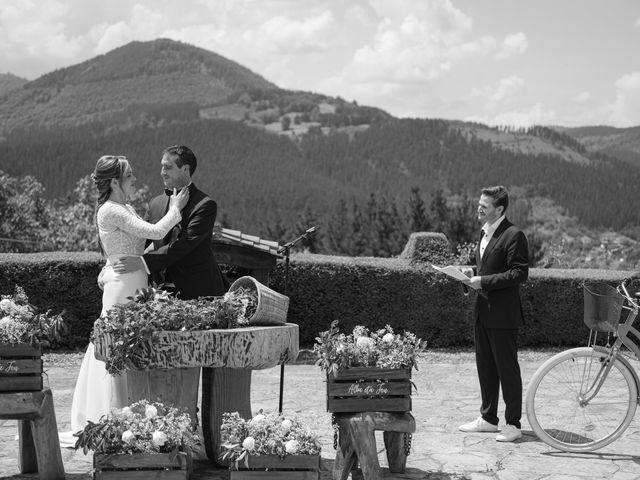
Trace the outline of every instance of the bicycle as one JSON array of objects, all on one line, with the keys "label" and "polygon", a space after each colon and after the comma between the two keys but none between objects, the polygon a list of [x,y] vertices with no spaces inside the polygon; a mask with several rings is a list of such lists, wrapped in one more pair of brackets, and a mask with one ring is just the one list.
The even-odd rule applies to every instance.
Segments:
[{"label": "bicycle", "polygon": [[[604,447],[620,437],[630,424],[637,408],[640,395],[640,379],[627,357],[631,352],[640,362],[640,350],[631,337],[640,341],[640,332],[632,326],[639,312],[638,302],[628,293],[625,279],[617,288],[602,283],[591,287],[583,286],[585,301],[584,323],[590,328],[588,346],[566,350],[549,359],[537,369],[528,386],[526,397],[526,407],[527,417],[534,432],[543,442],[557,449],[569,452],[588,452]],[[606,345],[598,345],[598,333],[606,333]],[[626,320],[620,323],[622,310],[629,310]]]}]

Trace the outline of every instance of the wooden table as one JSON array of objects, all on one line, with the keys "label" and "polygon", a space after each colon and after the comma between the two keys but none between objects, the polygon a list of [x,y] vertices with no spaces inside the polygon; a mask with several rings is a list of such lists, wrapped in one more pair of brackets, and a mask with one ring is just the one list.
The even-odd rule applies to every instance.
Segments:
[{"label": "wooden table", "polygon": [[[233,329],[219,329],[193,332],[165,331],[159,332],[153,343],[153,350],[146,352],[150,362],[145,370],[126,370],[130,404],[141,399],[171,403],[182,406],[195,418],[200,367],[203,367],[202,424],[207,454],[210,460],[217,461],[220,445],[220,426],[223,412],[238,411],[242,417],[248,419],[252,417],[250,399],[251,371],[270,368],[280,364],[294,362],[299,352],[299,325],[288,323],[281,326],[257,326]],[[99,338],[95,344],[96,358],[103,361],[107,358],[108,340]]]}]

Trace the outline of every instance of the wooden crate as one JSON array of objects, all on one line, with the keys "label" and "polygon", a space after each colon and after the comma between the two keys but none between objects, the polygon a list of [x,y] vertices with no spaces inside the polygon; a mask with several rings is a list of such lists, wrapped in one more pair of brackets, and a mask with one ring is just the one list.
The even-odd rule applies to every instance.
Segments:
[{"label": "wooden crate", "polygon": [[235,480],[319,480],[320,476],[320,455],[288,455],[282,458],[276,455],[259,455],[259,456],[248,455],[245,463],[244,459],[237,463],[237,471],[235,463],[229,470],[229,480]]},{"label": "wooden crate", "polygon": [[15,392],[38,391],[42,390],[43,386],[42,375],[42,368],[41,347],[22,343],[16,344],[0,344],[0,392]]},{"label": "wooden crate", "polygon": [[192,469],[192,463],[191,456],[184,452],[166,453],[126,454],[94,454],[94,480],[108,480],[112,479],[123,480],[189,480]]},{"label": "wooden crate", "polygon": [[327,411],[336,413],[351,412],[406,412],[411,411],[411,369],[384,369],[372,367],[356,367],[338,371],[335,377],[332,373],[327,376]]}]

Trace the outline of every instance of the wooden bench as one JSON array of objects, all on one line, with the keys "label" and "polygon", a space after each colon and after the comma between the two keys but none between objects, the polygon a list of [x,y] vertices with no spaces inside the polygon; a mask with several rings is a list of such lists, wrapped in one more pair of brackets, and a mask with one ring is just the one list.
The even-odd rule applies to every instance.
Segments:
[{"label": "wooden bench", "polygon": [[334,464],[333,475],[333,480],[346,480],[350,472],[356,468],[358,462],[365,480],[383,480],[378,459],[375,436],[375,430],[382,431],[390,473],[404,473],[408,452],[405,448],[405,435],[414,433],[416,427],[414,417],[408,412],[359,412],[357,413],[340,413],[334,414],[334,419],[337,425],[339,440]]},{"label": "wooden bench", "polygon": [[9,419],[18,420],[19,446],[19,467],[21,473],[29,473],[38,472],[40,480],[64,480],[65,474],[61,454],[52,394],[50,388],[40,391],[24,392],[0,393],[0,419]]}]

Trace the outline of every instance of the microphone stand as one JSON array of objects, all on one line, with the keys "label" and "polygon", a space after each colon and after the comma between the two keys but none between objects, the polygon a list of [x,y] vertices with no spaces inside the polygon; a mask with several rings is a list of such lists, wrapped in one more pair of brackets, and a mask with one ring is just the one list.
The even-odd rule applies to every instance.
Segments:
[{"label": "microphone stand", "polygon": [[[314,226],[305,231],[305,232],[292,241],[285,244],[278,248],[277,253],[283,255],[285,258],[285,276],[284,295],[288,297],[289,284],[290,250],[294,245],[302,240],[316,233],[316,227]],[[284,360],[281,364],[280,374],[279,397],[279,403],[278,412],[282,414],[283,406],[284,373]]]}]

